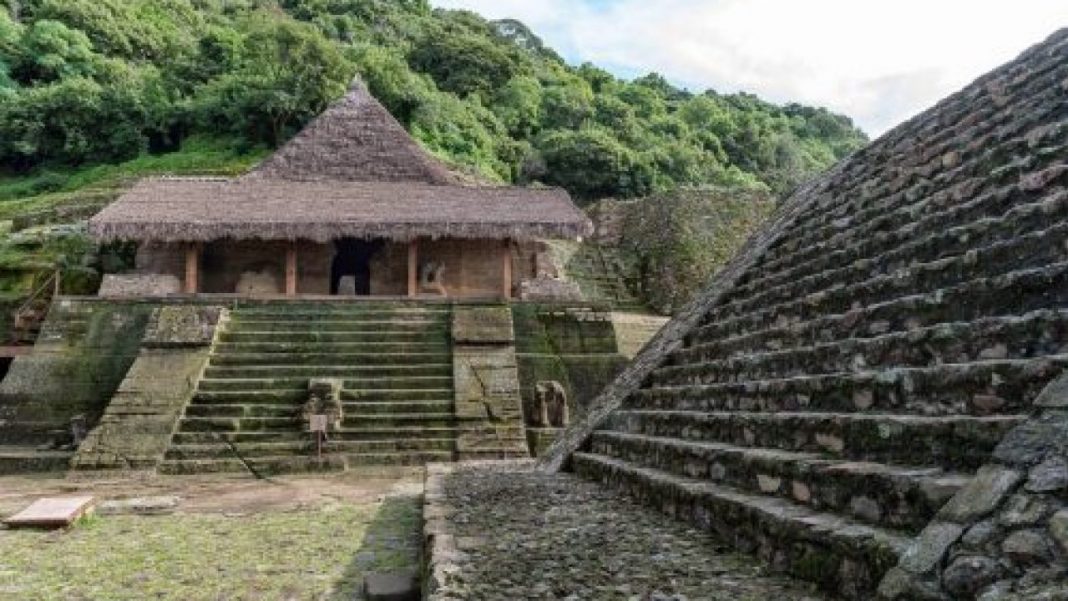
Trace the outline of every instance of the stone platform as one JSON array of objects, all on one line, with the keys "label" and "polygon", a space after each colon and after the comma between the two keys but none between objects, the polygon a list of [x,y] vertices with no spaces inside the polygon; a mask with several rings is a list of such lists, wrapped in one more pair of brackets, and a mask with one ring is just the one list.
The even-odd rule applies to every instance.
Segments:
[{"label": "stone platform", "polygon": [[729,550],[728,544],[701,531],[632,502],[615,491],[566,474],[547,474],[536,471],[529,461],[432,464],[428,469],[424,511],[428,548],[428,598],[432,601],[474,601],[484,599],[706,600],[787,599],[794,601],[825,599],[810,586],[782,576],[771,575],[759,560]]}]

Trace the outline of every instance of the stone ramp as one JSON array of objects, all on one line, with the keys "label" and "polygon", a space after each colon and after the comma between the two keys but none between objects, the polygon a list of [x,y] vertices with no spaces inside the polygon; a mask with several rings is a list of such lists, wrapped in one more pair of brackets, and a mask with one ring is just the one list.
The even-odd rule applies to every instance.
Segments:
[{"label": "stone ramp", "polygon": [[749,599],[778,599],[794,601],[815,601],[827,598],[805,583],[772,574],[756,559],[730,550],[729,542],[642,507],[619,493],[566,474],[545,474],[532,469],[532,463],[512,461],[429,465],[423,517],[426,521],[429,601],[471,601],[509,599],[596,599],[600,601],[642,599],[726,601]]},{"label": "stone ramp", "polygon": [[848,598],[870,599],[883,576],[950,497],[965,486],[1005,434],[1025,421],[1037,394],[1068,365],[1068,139],[1065,135],[1068,29],[863,149],[787,202],[783,218],[735,266],[724,287],[706,293],[693,322],[669,324],[687,330],[677,343],[663,344],[647,353],[608,392],[595,414],[614,413],[600,422],[570,462],[579,474],[624,491],[686,521],[720,533],[779,568]]}]

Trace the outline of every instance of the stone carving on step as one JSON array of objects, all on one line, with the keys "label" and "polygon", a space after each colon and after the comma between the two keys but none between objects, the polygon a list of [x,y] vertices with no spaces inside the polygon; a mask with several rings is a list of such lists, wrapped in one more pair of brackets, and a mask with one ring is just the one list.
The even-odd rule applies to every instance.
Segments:
[{"label": "stone carving on step", "polygon": [[535,426],[544,427],[566,427],[569,423],[569,410],[566,391],[561,383],[557,381],[543,381],[537,383],[535,387],[535,396],[536,402],[534,416]]},{"label": "stone carving on step", "polygon": [[312,379],[309,383],[309,396],[302,409],[302,419],[310,424],[313,415],[327,415],[328,430],[336,431],[340,429],[344,416],[340,393],[342,385],[340,380],[325,378],[323,379]]}]

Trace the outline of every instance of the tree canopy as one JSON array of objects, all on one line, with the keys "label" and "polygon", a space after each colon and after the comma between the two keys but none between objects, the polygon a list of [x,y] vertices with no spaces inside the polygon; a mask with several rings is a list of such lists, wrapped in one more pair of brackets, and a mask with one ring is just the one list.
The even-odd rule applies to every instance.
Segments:
[{"label": "tree canopy", "polygon": [[452,164],[490,180],[527,184],[538,182],[566,187],[580,202],[605,197],[637,197],[682,187],[729,186],[783,193],[867,141],[849,119],[823,109],[792,104],[780,107],[748,94],[695,93],[675,87],[657,73],[626,82],[593,65],[570,66],[523,24],[513,20],[492,22],[466,11],[434,10],[422,0],[8,0],[8,10],[0,9],[0,169],[15,173],[121,160],[178,149],[186,139],[235,134],[251,146],[280,144],[340,95],[353,76],[360,73],[372,91],[425,147]]}]

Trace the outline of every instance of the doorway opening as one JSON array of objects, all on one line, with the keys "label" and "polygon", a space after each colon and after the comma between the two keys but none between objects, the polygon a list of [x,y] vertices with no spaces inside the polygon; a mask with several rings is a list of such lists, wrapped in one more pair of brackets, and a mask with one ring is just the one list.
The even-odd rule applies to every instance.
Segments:
[{"label": "doorway opening", "polygon": [[330,295],[339,295],[342,279],[347,276],[351,276],[354,280],[354,291],[345,290],[346,295],[352,293],[358,296],[369,296],[371,292],[371,273],[370,264],[375,255],[379,252],[384,245],[384,239],[367,240],[351,238],[343,238],[335,242],[335,253],[332,263],[331,272]]}]

